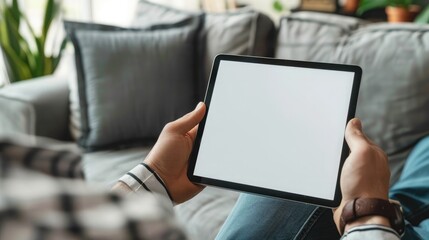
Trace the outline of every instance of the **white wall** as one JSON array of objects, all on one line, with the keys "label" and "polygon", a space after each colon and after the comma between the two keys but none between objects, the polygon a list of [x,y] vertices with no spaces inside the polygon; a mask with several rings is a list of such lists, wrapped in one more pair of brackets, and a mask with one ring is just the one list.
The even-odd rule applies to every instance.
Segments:
[{"label": "white wall", "polygon": [[[124,1],[110,0],[93,0],[93,11],[94,9],[93,18],[96,22],[100,22],[108,24],[123,25],[127,25],[133,17],[134,10],[138,0],[128,0]],[[264,13],[273,18],[276,23],[281,15],[287,14],[289,10],[299,6],[300,0],[280,0],[283,4],[285,8],[285,11],[281,13],[274,11],[273,4],[274,0],[235,0],[240,4],[247,4],[251,6],[255,9]],[[149,0],[149,1],[160,4],[169,6],[175,8],[194,11],[199,10],[201,0]],[[115,12],[115,17],[112,17],[112,12]]]},{"label": "white wall", "polygon": [[[251,5],[254,8],[266,14],[276,20],[282,15],[288,13],[289,9],[296,8],[299,4],[301,0],[280,0],[283,4],[286,10],[282,13],[279,13],[274,10],[273,5],[274,0],[237,0],[238,3]],[[200,5],[200,0],[151,0],[149,1],[181,9],[194,10],[198,10]]]},{"label": "white wall", "polygon": [[135,10],[138,2],[138,0],[128,0],[124,1],[112,0],[93,0],[92,11],[93,9],[92,17],[95,22],[101,22],[105,24],[110,24],[114,25],[127,26],[131,22],[134,17]]}]

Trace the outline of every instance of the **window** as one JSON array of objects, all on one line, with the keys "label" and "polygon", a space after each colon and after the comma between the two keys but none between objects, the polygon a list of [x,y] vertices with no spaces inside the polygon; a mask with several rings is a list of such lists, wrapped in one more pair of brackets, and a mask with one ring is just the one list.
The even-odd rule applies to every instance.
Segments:
[{"label": "window", "polygon": [[[61,18],[64,19],[76,21],[95,22],[107,24],[127,26],[130,23],[134,15],[135,7],[138,1],[138,0],[64,0],[60,0],[62,4]],[[30,23],[36,34],[40,34],[42,29],[46,0],[20,0],[21,9],[25,12]],[[51,30],[48,36],[46,53],[50,54],[53,52],[58,51],[61,39],[65,35],[61,21],[55,21],[51,27]],[[0,51],[0,86],[6,82],[7,76],[3,59]],[[30,38],[30,33],[28,29],[22,28],[21,30],[24,36]]]}]

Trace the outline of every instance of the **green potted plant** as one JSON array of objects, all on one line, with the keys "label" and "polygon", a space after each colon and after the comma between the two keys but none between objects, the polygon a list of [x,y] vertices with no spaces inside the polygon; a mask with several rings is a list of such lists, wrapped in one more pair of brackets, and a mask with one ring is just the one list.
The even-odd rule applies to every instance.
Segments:
[{"label": "green potted plant", "polygon": [[388,21],[391,22],[407,22],[411,21],[411,15],[412,15],[410,7],[411,8],[412,0],[390,0],[389,2],[388,0],[388,5],[386,8],[386,13],[388,17]]},{"label": "green potted plant", "polygon": [[[389,23],[390,22],[407,22],[412,21],[415,17],[415,21],[421,23],[429,23],[429,6],[425,6],[425,4],[418,0],[361,0],[357,11],[357,15],[361,15],[370,10],[380,8],[385,8]],[[421,8],[424,10],[420,12]]]},{"label": "green potted plant", "polygon": [[[45,10],[41,34],[36,34],[29,22],[24,12],[22,11],[18,0],[6,1],[8,0],[0,0],[0,46],[7,69],[8,78],[11,83],[24,80],[42,76],[52,74],[58,66],[63,51],[66,45],[66,40],[62,39],[60,48],[57,54],[48,55],[46,52],[47,47],[46,40],[53,22],[60,12],[60,3],[54,0],[47,0]],[[30,37],[24,37],[21,31],[22,27],[29,29]]]}]

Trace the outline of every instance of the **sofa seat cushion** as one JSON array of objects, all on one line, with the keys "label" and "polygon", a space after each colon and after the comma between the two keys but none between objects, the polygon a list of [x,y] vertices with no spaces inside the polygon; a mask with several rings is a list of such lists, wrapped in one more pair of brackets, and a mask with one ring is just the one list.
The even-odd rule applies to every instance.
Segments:
[{"label": "sofa seat cushion", "polygon": [[317,61],[359,65],[363,70],[363,74],[356,116],[362,119],[366,134],[385,150],[389,156],[392,173],[391,183],[395,182],[399,176],[405,160],[409,152],[418,140],[429,134],[429,68],[429,26],[424,26],[412,24],[389,24],[385,23],[365,25],[357,20],[351,20],[347,17],[307,13],[303,15],[293,15],[282,19],[278,39],[276,57],[300,60]]},{"label": "sofa seat cushion", "polygon": [[110,189],[117,181],[121,177],[130,170],[142,162],[149,152],[152,146],[147,146],[145,147],[139,147],[117,150],[110,150],[85,153],[82,160],[85,177],[88,182],[100,184]]},{"label": "sofa seat cushion", "polygon": [[[232,209],[238,197],[239,193],[216,188],[207,187],[199,194],[187,202],[176,206],[175,209],[179,221],[187,231],[191,239],[214,239],[223,223]],[[84,154],[83,161],[83,166],[86,179],[90,183],[99,185],[109,190],[115,184],[120,177],[140,163],[142,162],[152,147],[150,146],[118,150],[114,150],[93,152]]]}]

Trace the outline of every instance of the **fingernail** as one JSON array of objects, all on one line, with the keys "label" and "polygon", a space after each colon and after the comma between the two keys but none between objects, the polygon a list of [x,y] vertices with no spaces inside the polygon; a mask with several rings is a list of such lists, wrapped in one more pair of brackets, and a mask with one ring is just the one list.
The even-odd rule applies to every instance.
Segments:
[{"label": "fingernail", "polygon": [[195,110],[197,110],[201,108],[203,104],[202,102],[199,102],[196,107]]},{"label": "fingernail", "polygon": [[361,130],[362,128],[362,124],[360,120],[356,118],[354,119],[353,120],[353,125],[359,129]]}]

